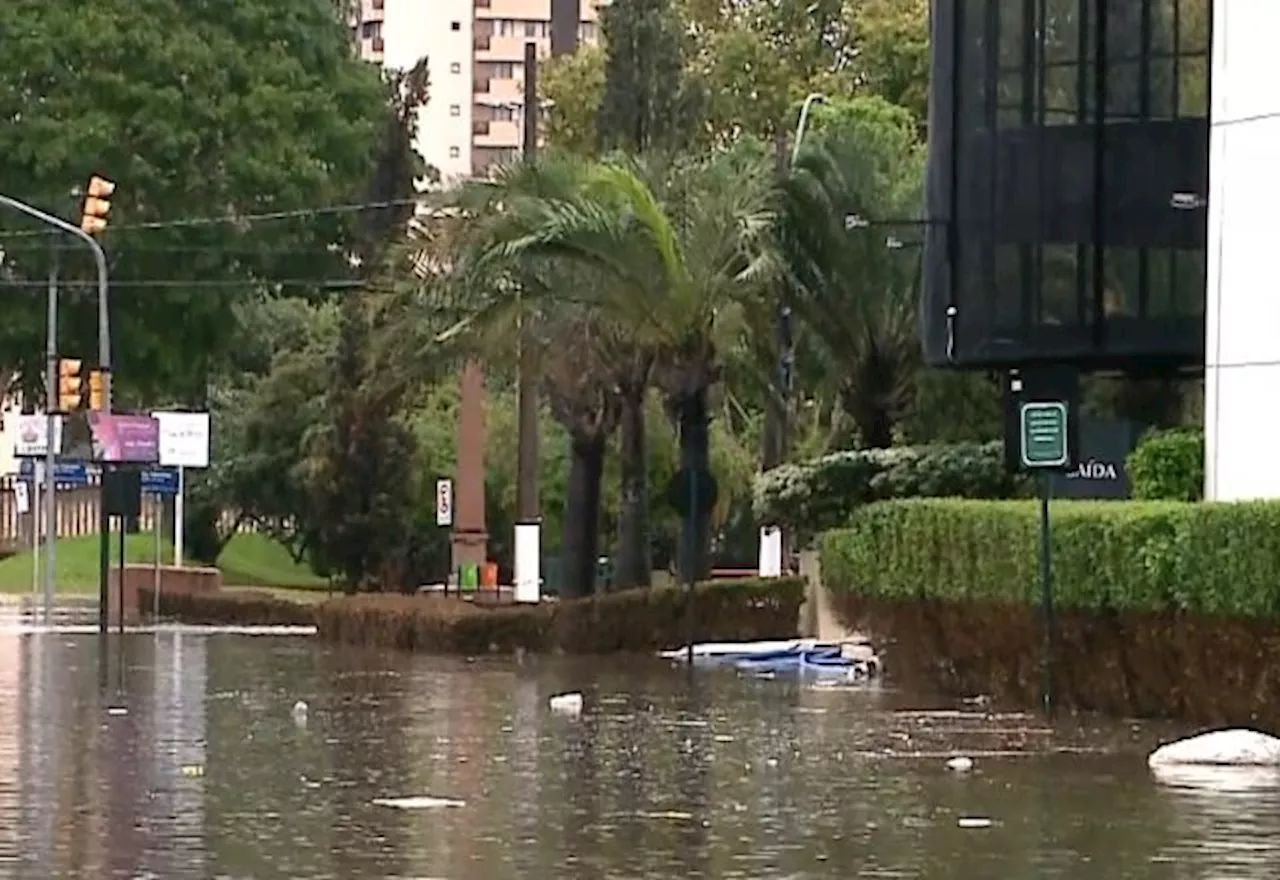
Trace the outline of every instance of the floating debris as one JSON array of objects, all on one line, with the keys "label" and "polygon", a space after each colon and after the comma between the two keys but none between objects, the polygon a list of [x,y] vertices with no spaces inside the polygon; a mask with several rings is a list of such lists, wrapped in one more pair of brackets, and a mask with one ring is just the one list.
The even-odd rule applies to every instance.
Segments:
[{"label": "floating debris", "polygon": [[549,701],[549,708],[555,713],[573,716],[579,715],[583,708],[583,697],[581,693],[573,692],[552,696]]},{"label": "floating debris", "polygon": [[1255,766],[1280,767],[1280,738],[1250,729],[1237,728],[1209,732],[1164,745],[1152,752],[1148,759],[1148,766],[1154,769],[1161,766],[1178,765]]},{"label": "floating debris", "polygon": [[465,802],[457,799],[428,796],[409,796],[394,798],[376,798],[372,800],[373,805],[391,808],[411,810],[420,809],[437,809],[460,808],[465,806]]},{"label": "floating debris", "polygon": [[974,766],[974,762],[972,758],[965,756],[959,756],[949,759],[946,763],[946,767],[951,770],[960,773],[971,771]]},{"label": "floating debris", "polygon": [[958,827],[968,829],[981,829],[990,828],[993,823],[990,818],[982,817],[960,817],[958,820]]}]

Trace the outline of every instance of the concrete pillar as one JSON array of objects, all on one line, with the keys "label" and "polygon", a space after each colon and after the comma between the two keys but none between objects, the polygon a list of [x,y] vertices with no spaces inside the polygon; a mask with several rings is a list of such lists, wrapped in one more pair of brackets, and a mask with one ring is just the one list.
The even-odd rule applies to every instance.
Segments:
[{"label": "concrete pillar", "polygon": [[1275,441],[1280,429],[1280,284],[1276,263],[1276,218],[1280,209],[1280,88],[1280,53],[1276,51],[1275,35],[1280,32],[1280,3],[1269,0],[1216,0],[1213,11],[1212,86],[1206,311],[1205,435],[1206,439],[1205,498],[1211,500],[1280,498],[1280,460]]},{"label": "concrete pillar", "polygon": [[482,365],[474,361],[466,364],[461,371],[455,483],[455,514],[452,538],[452,569],[455,573],[461,564],[480,563],[487,561],[487,532],[485,518],[485,470],[484,377]]}]

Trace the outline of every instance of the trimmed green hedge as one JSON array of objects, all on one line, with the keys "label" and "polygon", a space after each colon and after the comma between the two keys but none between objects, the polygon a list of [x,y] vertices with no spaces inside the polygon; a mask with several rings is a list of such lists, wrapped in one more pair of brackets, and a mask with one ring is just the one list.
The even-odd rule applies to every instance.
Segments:
[{"label": "trimmed green hedge", "polygon": [[1203,497],[1204,473],[1204,438],[1201,430],[1194,428],[1178,428],[1146,434],[1126,460],[1126,469],[1130,479],[1134,499],[1197,501]]},{"label": "trimmed green hedge", "polygon": [[826,530],[846,526],[857,509],[872,502],[894,499],[931,497],[1004,498],[1024,496],[1030,485],[1026,478],[1008,472],[1004,465],[1003,442],[990,442],[859,450],[833,453],[807,463],[783,465],[758,476],[754,488],[754,512],[759,523],[783,526],[798,533],[802,540]]},{"label": "trimmed green hedge", "polygon": [[[1181,610],[1213,615],[1271,616],[1280,612],[1280,503],[1076,502],[1055,502],[1051,508],[1054,596],[1060,607],[1093,610]],[[891,502],[869,506],[856,512],[849,528],[828,532],[821,537],[823,583],[833,591],[853,591],[875,598],[1038,603],[1038,507],[1036,502],[990,502],[942,499]]]}]

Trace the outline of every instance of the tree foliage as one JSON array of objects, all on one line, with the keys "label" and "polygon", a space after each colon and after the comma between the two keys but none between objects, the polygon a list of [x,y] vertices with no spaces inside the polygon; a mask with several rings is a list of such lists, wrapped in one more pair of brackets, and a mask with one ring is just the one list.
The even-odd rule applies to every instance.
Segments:
[{"label": "tree foliage", "polygon": [[[97,172],[118,183],[104,245],[110,253],[116,372],[125,401],[166,393],[199,403],[210,368],[230,350],[235,303],[282,282],[299,292],[349,277],[342,255],[354,229],[346,215],[324,214],[249,224],[235,218],[266,213],[282,213],[357,200],[371,174],[384,121],[386,88],[376,69],[352,57],[348,33],[331,0],[222,0],[212,3],[154,0],[143,7],[125,0],[13,0],[0,6],[0,32],[7,36],[0,71],[0,191],[67,218],[79,210],[70,192]],[[43,296],[50,239],[40,230],[6,212],[0,219],[7,317],[0,335],[0,362],[34,378],[43,349]],[[86,355],[96,351],[96,295],[84,287],[93,270],[82,246],[63,239],[63,350]],[[196,217],[219,222],[170,225]]]},{"label": "tree foliage", "polygon": [[539,97],[545,104],[543,133],[551,147],[582,155],[592,155],[598,150],[600,142],[597,119],[605,88],[605,50],[600,46],[585,45],[573,53],[550,59],[539,75]]},{"label": "tree foliage", "polygon": [[636,154],[650,150],[672,152],[698,143],[704,101],[701,83],[687,74],[687,40],[670,0],[616,0],[602,9],[601,26],[607,51],[604,64],[604,84],[597,117],[597,133],[603,150],[621,149]]}]

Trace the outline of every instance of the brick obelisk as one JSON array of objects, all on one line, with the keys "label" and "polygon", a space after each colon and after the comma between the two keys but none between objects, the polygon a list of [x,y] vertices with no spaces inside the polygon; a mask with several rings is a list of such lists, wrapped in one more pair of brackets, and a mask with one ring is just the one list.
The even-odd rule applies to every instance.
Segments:
[{"label": "brick obelisk", "polygon": [[456,574],[462,564],[483,564],[487,557],[487,532],[485,518],[485,471],[484,376],[482,364],[472,360],[461,369],[460,380],[455,485],[455,515],[452,536],[452,571]]}]

